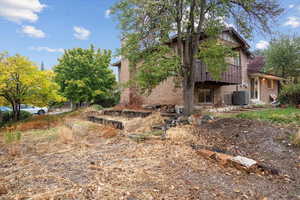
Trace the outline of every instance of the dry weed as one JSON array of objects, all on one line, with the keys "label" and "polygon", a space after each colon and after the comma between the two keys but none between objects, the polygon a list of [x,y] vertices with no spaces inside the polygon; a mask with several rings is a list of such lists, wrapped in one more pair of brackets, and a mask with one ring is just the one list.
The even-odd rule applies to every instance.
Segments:
[{"label": "dry weed", "polygon": [[116,134],[118,133],[116,129],[111,127],[105,127],[107,128],[103,129],[102,133],[102,137],[107,138],[112,138],[118,135]]},{"label": "dry weed", "polygon": [[19,126],[18,124],[17,130],[22,131],[24,131],[36,129],[46,129],[51,127],[52,123],[49,122],[45,120],[42,121],[37,119],[36,121],[32,121],[20,124]]},{"label": "dry weed", "polygon": [[130,133],[142,133],[149,132],[151,131],[153,126],[156,125],[163,124],[165,118],[164,118],[157,112],[158,113],[153,113],[153,114],[145,118],[136,118],[133,120],[128,121],[125,125],[125,132]]},{"label": "dry weed", "polygon": [[167,130],[167,139],[169,139],[173,142],[180,144],[188,144],[195,143],[197,140],[196,136],[194,135],[193,134],[194,129],[193,126],[189,125],[184,125],[186,126],[181,126],[170,128],[172,129]]},{"label": "dry weed", "polygon": [[299,146],[300,148],[300,129],[296,134],[292,135],[291,140],[292,144],[296,146]]},{"label": "dry weed", "polygon": [[58,130],[58,135],[61,142],[65,144],[72,143],[74,140],[75,139],[74,136],[72,129],[66,126],[61,126],[63,127],[59,127]]},{"label": "dry weed", "polygon": [[21,132],[8,132],[4,133],[4,141],[7,147],[9,157],[10,156],[17,156],[21,154],[21,148],[20,144],[21,138]]}]

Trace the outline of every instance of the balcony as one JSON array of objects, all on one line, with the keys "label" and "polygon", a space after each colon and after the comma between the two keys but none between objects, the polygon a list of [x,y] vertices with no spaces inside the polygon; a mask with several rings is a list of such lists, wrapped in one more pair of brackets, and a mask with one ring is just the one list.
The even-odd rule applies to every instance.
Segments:
[{"label": "balcony", "polygon": [[214,80],[211,76],[207,69],[207,66],[199,61],[197,66],[195,76],[195,82],[208,83],[216,84],[221,85],[230,85],[241,84],[242,82],[242,77],[241,66],[237,66],[232,64],[229,64],[227,71],[222,73],[221,78],[220,80]]}]

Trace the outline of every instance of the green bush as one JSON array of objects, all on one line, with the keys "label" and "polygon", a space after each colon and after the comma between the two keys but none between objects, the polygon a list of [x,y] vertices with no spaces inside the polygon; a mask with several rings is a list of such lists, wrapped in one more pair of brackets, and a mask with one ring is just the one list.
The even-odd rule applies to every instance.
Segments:
[{"label": "green bush", "polygon": [[281,104],[298,105],[300,104],[300,84],[288,84],[283,86],[278,99],[280,99],[279,100]]},{"label": "green bush", "polygon": [[[2,126],[11,121],[12,121],[13,117],[13,113],[11,112],[4,112],[0,113],[0,115],[2,115],[0,123],[0,126]],[[20,114],[20,120],[24,120],[27,119],[32,116],[32,114],[26,111],[21,111]]]},{"label": "green bush", "polygon": [[120,92],[114,92],[109,96],[102,97],[104,96],[95,97],[95,99],[93,103],[96,104],[100,105],[105,108],[110,107],[112,107],[118,104],[120,100]]},{"label": "green bush", "polygon": [[91,106],[96,110],[98,110],[98,111],[103,109],[103,107],[101,105],[95,104]]}]

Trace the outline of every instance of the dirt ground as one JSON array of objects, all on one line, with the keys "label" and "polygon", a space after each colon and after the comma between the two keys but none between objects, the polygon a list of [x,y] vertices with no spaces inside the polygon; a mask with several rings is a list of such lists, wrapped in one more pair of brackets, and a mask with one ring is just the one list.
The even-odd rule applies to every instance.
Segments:
[{"label": "dirt ground", "polygon": [[[134,200],[162,200],[225,199],[259,199],[263,200],[280,199],[300,199],[300,151],[287,142],[292,129],[275,127],[265,123],[253,121],[236,119],[221,119],[198,128],[192,127],[183,127],[193,140],[183,140],[170,138],[165,140],[153,139],[138,143],[129,139],[124,133],[115,131],[113,135],[103,127],[98,127],[87,122],[75,121],[76,137],[67,142],[61,139],[56,128],[42,132],[36,131],[24,133],[20,146],[21,155],[14,157],[7,155],[7,146],[3,142],[3,137],[0,136],[0,200],[13,199],[96,199],[113,200],[117,199]],[[234,168],[223,167],[212,161],[201,158],[191,146],[204,145],[219,149],[235,155],[242,155],[268,164],[280,171],[280,176],[253,174],[240,171]],[[107,132],[104,136],[102,132]]]}]

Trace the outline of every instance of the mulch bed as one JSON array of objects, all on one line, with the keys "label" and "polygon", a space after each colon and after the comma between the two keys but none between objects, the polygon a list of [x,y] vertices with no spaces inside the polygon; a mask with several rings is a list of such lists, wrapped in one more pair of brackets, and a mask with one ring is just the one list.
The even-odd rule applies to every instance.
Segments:
[{"label": "mulch bed", "polygon": [[[138,144],[121,134],[108,139],[94,136],[89,144],[81,144],[79,140],[71,144],[62,144],[57,141],[50,142],[40,139],[38,144],[30,140],[25,141],[21,144],[28,148],[21,156],[11,158],[4,154],[3,145],[0,140],[0,200],[13,199],[118,199],[130,200],[153,199],[177,200],[216,199],[224,200],[241,199],[252,199],[267,200],[276,199],[297,200],[300,194],[299,149],[290,146],[285,142],[293,129],[275,127],[269,124],[255,121],[235,119],[222,119],[208,123],[199,128],[195,128],[194,135],[199,139],[197,145],[209,145],[215,148],[221,149],[229,153],[245,156],[267,163],[280,170],[281,176],[261,176],[260,174],[243,172],[233,168],[223,166],[199,156],[191,146],[166,140],[148,140]],[[48,148],[46,152],[40,152],[39,148]]]}]

